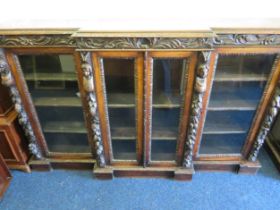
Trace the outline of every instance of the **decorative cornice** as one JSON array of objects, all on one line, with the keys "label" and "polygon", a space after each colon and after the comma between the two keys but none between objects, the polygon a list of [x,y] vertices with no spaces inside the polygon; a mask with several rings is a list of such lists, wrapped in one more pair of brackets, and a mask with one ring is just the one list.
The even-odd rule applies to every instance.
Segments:
[{"label": "decorative cornice", "polygon": [[213,40],[213,42],[214,46],[227,45],[239,46],[242,45],[246,46],[251,45],[271,46],[272,45],[280,45],[280,35],[276,34],[218,34]]},{"label": "decorative cornice", "polygon": [[254,143],[253,147],[250,152],[249,155],[248,160],[251,161],[256,161],[259,151],[263,144],[272,125],[274,121],[274,120],[278,113],[280,108],[280,89],[279,85],[276,89],[275,93],[270,104],[265,117],[262,124],[256,140]]},{"label": "decorative cornice", "polygon": [[83,87],[86,93],[86,98],[89,109],[90,119],[92,132],[93,134],[93,139],[95,146],[96,153],[97,159],[97,163],[99,167],[105,167],[106,163],[105,164],[104,149],[101,135],[99,117],[97,107],[96,95],[95,93],[93,77],[93,72],[90,60],[90,53],[88,52],[81,52],[80,55],[81,55],[83,76]]},{"label": "decorative cornice", "polygon": [[211,36],[208,35],[204,37],[131,37],[79,37],[79,33],[76,33],[74,37],[73,34],[40,34],[34,35],[30,34],[24,35],[0,35],[0,47],[71,47],[81,49],[160,49],[214,49],[215,47],[226,46],[238,47],[241,46],[267,46],[280,45],[280,34],[219,34]]},{"label": "decorative cornice", "polygon": [[196,138],[198,126],[200,121],[201,111],[202,109],[203,97],[206,90],[207,77],[209,69],[209,65],[211,52],[207,51],[199,53],[198,64],[196,70],[196,78],[193,98],[192,101],[190,119],[187,138],[186,140],[185,151],[184,156],[183,167],[189,168],[192,166],[192,162],[193,150]]},{"label": "decorative cornice", "polygon": [[41,159],[43,157],[42,156],[41,152],[37,143],[37,139],[36,138],[30,122],[28,116],[22,103],[20,95],[16,86],[10,69],[6,59],[5,56],[4,52],[1,48],[0,51],[0,74],[2,82],[3,85],[9,88],[11,97],[15,107],[15,109],[18,114],[18,119],[19,123],[23,129],[25,135],[28,140],[28,146],[29,150],[37,159]]},{"label": "decorative cornice", "polygon": [[78,48],[87,49],[184,49],[193,48],[197,49],[204,48],[212,48],[212,38],[205,37],[205,38],[162,38],[164,37],[158,38],[153,38],[149,37],[143,38],[133,38],[123,37],[111,38],[93,37],[88,38],[77,38],[77,44]]},{"label": "decorative cornice", "polygon": [[0,46],[3,47],[38,47],[42,46],[45,47],[49,46],[64,47],[74,47],[76,46],[76,42],[74,38],[73,38],[69,35],[2,35],[4,36],[0,36]]}]

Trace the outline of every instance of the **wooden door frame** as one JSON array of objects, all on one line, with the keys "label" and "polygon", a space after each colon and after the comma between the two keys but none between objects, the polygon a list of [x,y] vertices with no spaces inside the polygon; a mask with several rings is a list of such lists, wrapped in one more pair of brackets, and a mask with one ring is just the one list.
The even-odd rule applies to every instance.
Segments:
[{"label": "wooden door frame", "polygon": [[195,146],[194,149],[194,160],[199,161],[240,161],[248,156],[253,144],[260,126],[261,125],[261,121],[265,113],[265,111],[273,94],[275,88],[277,84],[277,80],[280,75],[280,62],[275,60],[262,96],[257,107],[256,112],[253,119],[248,132],[242,151],[240,151],[240,155],[223,154],[205,155],[199,155],[199,149],[201,141],[202,133],[206,117],[207,111],[207,107],[210,100],[210,96],[215,74],[217,62],[219,55],[239,55],[256,54],[254,55],[263,54],[280,54],[280,49],[273,47],[269,48],[255,47],[245,48],[239,47],[231,48],[225,47],[223,48],[216,48],[213,54],[212,62],[210,64],[210,69],[209,73],[210,75],[207,82],[207,88],[204,99],[201,118],[199,128],[197,133]]},{"label": "wooden door frame", "polygon": [[[35,135],[38,141],[38,144],[41,150],[44,157],[62,159],[92,159],[92,157],[95,153],[90,154],[86,153],[70,153],[50,152],[47,145],[36,110],[31,97],[29,93],[27,85],[21,68],[18,61],[18,55],[34,55],[51,54],[55,55],[64,54],[72,55],[75,60],[75,52],[74,48],[61,48],[45,47],[43,48],[13,48],[5,49],[5,53],[9,64],[10,65],[12,74],[15,79],[15,84],[18,90],[23,104],[26,111]],[[79,78],[81,74],[79,69],[77,67],[77,63],[75,63],[75,68],[77,75],[77,80],[79,89],[81,96],[83,96],[82,91],[82,84]],[[85,99],[86,98],[82,97],[82,107],[85,116],[87,112],[85,108]],[[89,145],[92,144],[90,139],[88,138]]]},{"label": "wooden door frame", "polygon": [[[92,52],[92,59],[94,71],[94,79],[96,90],[98,113],[99,111],[101,131],[105,154],[105,158],[108,165],[119,166],[141,166],[143,162],[143,114],[144,110],[143,108],[144,92],[143,88],[144,84],[143,73],[144,75],[144,55],[142,52],[132,51],[100,51]],[[136,130],[137,134],[136,145],[136,152],[137,156],[136,160],[115,160],[113,157],[113,151],[111,141],[111,137],[109,120],[108,115],[108,109],[105,82],[104,67],[101,62],[101,58],[133,58],[135,63],[134,75],[135,79],[135,86],[136,108]]]},{"label": "wooden door frame", "polygon": [[[195,70],[197,59],[197,52],[193,51],[157,51],[152,51],[150,52],[146,52],[145,59],[146,66],[145,67],[145,121],[145,127],[144,125],[145,133],[144,140],[145,144],[144,155],[144,166],[155,167],[172,167],[181,166],[183,161],[184,151],[184,147],[186,140],[188,126],[189,120],[189,115],[191,108],[192,96],[195,77]],[[153,85],[153,58],[175,58],[173,59],[182,58],[186,59],[189,61],[186,67],[187,69],[185,77],[186,85],[184,88],[184,97],[183,97],[179,121],[179,123],[176,152],[176,157],[175,161],[151,161],[151,151],[152,117],[152,100],[153,92],[152,94]]]}]

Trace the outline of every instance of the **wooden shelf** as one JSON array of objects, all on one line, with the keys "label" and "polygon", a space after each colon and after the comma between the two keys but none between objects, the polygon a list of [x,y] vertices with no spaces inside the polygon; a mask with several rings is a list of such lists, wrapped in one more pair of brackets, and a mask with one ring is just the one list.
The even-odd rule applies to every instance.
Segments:
[{"label": "wooden shelf", "polygon": [[62,106],[63,107],[80,107],[82,106],[80,98],[76,97],[37,97],[33,99],[35,106],[47,107],[51,106],[52,108],[53,106],[58,107]]},{"label": "wooden shelf", "polygon": [[84,122],[76,121],[51,121],[43,123],[42,122],[43,131],[47,133],[87,133],[86,127]]},{"label": "wooden shelf", "polygon": [[242,81],[246,82],[255,81],[267,81],[268,77],[268,75],[258,74],[240,74],[222,73],[217,73],[214,79],[214,82],[218,82],[237,81]]},{"label": "wooden shelf", "polygon": [[168,96],[164,94],[157,94],[153,96],[153,102],[152,107],[155,108],[180,108],[181,106],[180,102],[181,97],[179,95],[173,96],[175,95],[169,96]]},{"label": "wooden shelf", "polygon": [[251,122],[254,116],[254,112],[252,111],[227,111],[223,112],[217,111],[211,111],[207,113],[203,134],[238,134],[247,133],[250,128],[251,124]]},{"label": "wooden shelf", "polygon": [[229,100],[225,100],[225,98],[218,98],[210,100],[210,102],[207,109],[209,111],[223,111],[238,110],[243,111],[248,110],[248,111],[252,110],[256,110],[259,100],[254,100],[250,99],[246,100],[236,98],[234,99]]},{"label": "wooden shelf", "polygon": [[226,85],[221,85],[221,83],[214,83],[208,107],[207,109],[210,110],[214,111],[239,110],[256,110],[263,93],[263,88],[261,87],[260,89],[259,83],[253,84],[247,84],[247,83],[241,86],[234,86],[230,85],[224,86]]},{"label": "wooden shelf", "polygon": [[67,73],[63,72],[61,73],[31,73],[25,74],[25,79],[28,81],[77,81],[77,75],[74,73]]},{"label": "wooden shelf", "polygon": [[[109,94],[107,95],[107,99],[108,107],[111,108],[131,108],[135,107],[135,101],[136,99],[134,94],[121,94],[115,93],[117,94]],[[160,94],[153,97],[153,103],[152,107],[155,108],[179,108],[181,107],[180,100],[180,96],[170,97],[167,96],[163,94]]]},{"label": "wooden shelf", "polygon": [[[130,127],[111,127],[111,137],[113,141],[116,140],[135,140],[136,138],[136,131],[134,128]],[[152,131],[152,140],[177,140],[177,136],[178,134],[176,129],[158,129]]]}]

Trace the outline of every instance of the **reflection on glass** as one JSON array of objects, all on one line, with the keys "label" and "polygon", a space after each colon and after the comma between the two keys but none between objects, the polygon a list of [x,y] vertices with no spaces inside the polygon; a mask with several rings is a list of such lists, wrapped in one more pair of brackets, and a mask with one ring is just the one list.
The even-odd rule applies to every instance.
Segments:
[{"label": "reflection on glass", "polygon": [[85,126],[77,79],[73,57],[70,55],[19,55],[19,59],[27,85],[36,109],[48,147],[51,152],[90,153],[90,149],[87,138],[87,132]]},{"label": "reflection on glass", "polygon": [[258,105],[261,98],[274,62],[275,55],[220,55],[218,61],[214,80],[204,128],[199,153],[202,154],[240,154],[244,144]]},{"label": "reflection on glass", "polygon": [[108,58],[103,59],[103,66],[105,79],[107,100],[108,104],[108,111],[111,137],[113,153],[113,158],[117,160],[136,160],[136,116],[135,101],[136,93],[135,95],[134,59]]},{"label": "reflection on glass", "polygon": [[178,134],[178,130],[180,115],[180,109],[185,87],[186,70],[186,60],[180,59],[154,59],[153,64],[153,88],[152,131],[151,156],[151,159],[157,161],[174,161],[176,156],[176,142]]}]

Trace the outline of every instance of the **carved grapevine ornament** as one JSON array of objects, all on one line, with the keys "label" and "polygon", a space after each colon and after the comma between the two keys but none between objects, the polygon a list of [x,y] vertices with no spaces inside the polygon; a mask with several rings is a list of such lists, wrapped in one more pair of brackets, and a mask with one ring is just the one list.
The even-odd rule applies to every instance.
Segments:
[{"label": "carved grapevine ornament", "polygon": [[1,48],[0,53],[0,74],[2,82],[3,85],[9,88],[11,97],[14,104],[15,109],[18,114],[18,119],[19,123],[23,129],[24,133],[28,140],[28,146],[30,153],[34,155],[36,159],[41,159],[42,155],[40,150],[37,144],[37,140],[36,138],[33,130],[28,117],[21,100],[20,95],[15,84],[11,71],[5,57],[4,51]]},{"label": "carved grapevine ornament", "polygon": [[190,119],[187,137],[185,148],[185,152],[184,156],[183,167],[190,168],[192,165],[193,148],[195,143],[198,126],[199,124],[202,107],[202,103],[204,94],[206,90],[207,77],[209,69],[210,54],[212,53],[208,52],[202,52],[199,54],[199,58],[198,63],[196,70],[196,77],[195,84],[194,93],[192,101]]},{"label": "carved grapevine ornament", "polygon": [[274,121],[274,120],[278,113],[280,108],[280,87],[278,86],[273,97],[269,107],[267,111],[267,113],[264,119],[259,132],[257,138],[249,155],[249,158],[247,158],[251,161],[256,161],[259,151],[263,144],[272,125]]},{"label": "carved grapevine ornament", "polygon": [[93,73],[92,68],[90,64],[90,53],[88,52],[81,52],[82,65],[83,77],[83,86],[86,93],[86,98],[88,105],[90,113],[90,117],[91,127],[93,134],[93,139],[95,146],[97,158],[97,163],[99,167],[105,167],[106,163],[105,164],[104,149],[101,135],[99,117],[97,109],[97,105],[96,96],[94,88]]}]

